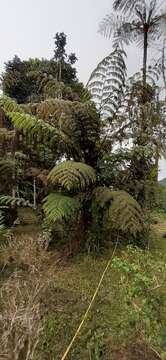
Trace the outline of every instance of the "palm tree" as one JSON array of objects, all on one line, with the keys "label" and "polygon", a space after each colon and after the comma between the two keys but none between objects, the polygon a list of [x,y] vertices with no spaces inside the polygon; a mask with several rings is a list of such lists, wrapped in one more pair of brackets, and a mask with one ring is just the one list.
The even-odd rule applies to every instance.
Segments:
[{"label": "palm tree", "polygon": [[156,40],[160,40],[163,36],[166,25],[166,8],[164,11],[157,0],[114,0],[113,9],[119,13],[115,14],[108,15],[104,18],[100,25],[99,31],[106,37],[111,37],[112,34],[116,43],[124,44],[128,45],[133,42],[136,42],[137,45],[143,47],[143,74],[142,78],[143,82],[143,86],[145,87],[147,79],[147,61],[148,49]]}]

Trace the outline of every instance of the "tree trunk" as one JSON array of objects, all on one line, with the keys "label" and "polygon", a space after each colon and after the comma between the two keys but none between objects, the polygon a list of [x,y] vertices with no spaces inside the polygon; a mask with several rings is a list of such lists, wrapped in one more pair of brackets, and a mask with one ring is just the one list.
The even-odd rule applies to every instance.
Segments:
[{"label": "tree trunk", "polygon": [[62,74],[62,63],[60,59],[59,64],[59,82],[61,82]]},{"label": "tree trunk", "polygon": [[145,26],[144,31],[144,46],[143,61],[143,85],[144,89],[146,85],[147,71],[147,58],[148,42],[148,30],[147,26]]},{"label": "tree trunk", "polygon": [[[14,165],[12,173],[12,197],[16,197],[17,184],[16,173],[16,166]],[[11,156],[14,162],[15,162],[15,154],[17,146],[18,138],[17,130],[15,129],[14,128],[15,133],[14,134],[12,147],[11,152]]]},{"label": "tree trunk", "polygon": [[35,211],[36,208],[36,179],[34,176],[33,183],[33,205]]},{"label": "tree trunk", "polygon": [[[165,39],[163,43],[162,56],[162,68],[163,78],[165,90],[166,92],[166,78],[165,69],[166,71],[165,65],[166,55],[165,57],[166,45],[166,41]],[[166,99],[166,93],[165,95],[165,101]]]}]

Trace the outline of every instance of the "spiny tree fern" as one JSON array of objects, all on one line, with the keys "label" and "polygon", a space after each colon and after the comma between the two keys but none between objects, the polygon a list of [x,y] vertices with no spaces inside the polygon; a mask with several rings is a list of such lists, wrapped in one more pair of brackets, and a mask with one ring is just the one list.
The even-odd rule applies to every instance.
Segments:
[{"label": "spiny tree fern", "polygon": [[0,102],[3,109],[17,130],[26,136],[35,138],[38,144],[44,140],[50,148],[57,148],[57,152],[60,152],[61,156],[69,158],[73,157],[76,161],[83,160],[88,163],[93,162],[88,160],[88,155],[92,158],[95,154],[95,150],[96,142],[99,136],[100,123],[99,118],[96,112],[96,108],[92,102],[79,103],[79,102],[66,101],[61,99],[53,99],[41,102],[41,103],[19,106],[12,100],[6,97],[1,97]]},{"label": "spiny tree fern", "polygon": [[143,214],[142,209],[138,203],[131,195],[124,191],[111,191],[109,188],[99,187],[94,190],[94,194],[97,202],[100,206],[106,210],[104,218],[105,222],[105,225],[107,229],[121,231],[125,234],[129,234],[135,237],[144,230]]},{"label": "spiny tree fern", "polygon": [[48,220],[55,222],[60,220],[67,219],[72,216],[74,212],[79,210],[80,206],[79,202],[74,198],[69,197],[64,195],[60,193],[50,193],[44,200],[43,209]]},{"label": "spiny tree fern", "polygon": [[91,92],[92,98],[100,112],[102,117],[107,117],[114,113],[117,109],[119,105],[121,96],[123,93],[123,89],[125,84],[126,74],[126,67],[124,59],[126,55],[124,51],[116,47],[117,48],[100,62],[92,73],[88,82],[87,85],[88,90]]},{"label": "spiny tree fern", "polygon": [[152,0],[148,1],[144,0],[135,0],[137,1],[129,0],[114,0],[114,9],[121,12],[116,14],[107,15],[100,25],[100,31],[104,36],[109,37],[113,36],[115,43],[128,45],[134,42],[139,46],[143,46],[143,70],[142,77],[144,87],[146,84],[147,63],[147,59],[148,47],[156,40],[158,41],[163,38],[165,28],[166,24],[166,9],[163,10],[162,3],[158,4],[157,0]]},{"label": "spiny tree fern", "polygon": [[[57,186],[61,191],[64,189],[68,191],[71,195],[66,197],[63,193],[51,194],[45,199],[44,210],[48,218],[52,220],[68,217],[78,208],[78,203],[81,211],[86,214],[91,214],[95,222],[98,217],[103,218],[103,226],[110,230],[110,225],[113,230],[120,231],[126,236],[127,234],[133,237],[137,237],[144,229],[143,213],[141,208],[135,199],[130,195],[124,191],[113,191],[106,187],[94,187],[96,184],[96,176],[93,168],[83,163],[78,163],[71,161],[65,161],[55,167],[51,172],[48,177],[51,184]],[[82,196],[81,191],[86,189],[86,196]],[[73,195],[72,191],[77,190],[77,195]],[[86,226],[90,226],[86,219]]]},{"label": "spiny tree fern", "polygon": [[69,161],[65,161],[54,167],[51,171],[48,177],[49,182],[55,185],[62,186],[60,187],[64,188],[69,191],[72,190],[84,190],[87,188],[96,181],[96,175],[94,169],[90,166],[86,164],[78,162]]}]

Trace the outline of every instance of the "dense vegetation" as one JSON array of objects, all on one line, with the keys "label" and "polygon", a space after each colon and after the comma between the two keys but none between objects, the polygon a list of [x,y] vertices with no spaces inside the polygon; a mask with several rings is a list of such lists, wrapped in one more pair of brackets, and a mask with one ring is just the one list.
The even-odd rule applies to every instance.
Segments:
[{"label": "dense vegetation", "polygon": [[[54,58],[21,60],[17,56],[6,64],[1,80],[3,93],[0,99],[0,266],[2,270],[0,280],[2,296],[0,300],[2,311],[0,333],[0,356],[5,359],[60,359],[69,341],[89,303],[107,261],[116,250],[117,254],[113,259],[94,307],[94,316],[90,314],[79,342],[69,355],[69,359],[161,359],[166,359],[165,334],[165,245],[166,191],[158,182],[158,161],[165,153],[166,134],[165,39],[163,30],[166,25],[166,13],[155,0],[151,0],[148,5],[146,1],[114,0],[114,14],[107,15],[100,25],[100,31],[104,36],[112,37],[113,51],[97,65],[90,77],[86,88],[77,78],[74,65],[77,60],[75,53],[66,54],[66,35],[60,32],[55,35]],[[128,79],[126,62],[127,54],[124,48],[132,42],[143,45],[143,68]],[[148,48],[158,41],[162,50],[153,63],[148,63]]]}]

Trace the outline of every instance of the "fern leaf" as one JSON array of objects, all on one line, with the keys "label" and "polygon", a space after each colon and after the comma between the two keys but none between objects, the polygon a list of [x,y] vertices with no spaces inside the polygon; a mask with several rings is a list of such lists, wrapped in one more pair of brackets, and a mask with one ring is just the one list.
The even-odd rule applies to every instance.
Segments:
[{"label": "fern leaf", "polygon": [[80,205],[78,201],[75,199],[68,196],[63,195],[59,193],[50,193],[44,200],[44,202],[43,209],[48,219],[55,222],[60,220],[69,218],[74,212],[79,210]]},{"label": "fern leaf", "polygon": [[[94,71],[93,71],[87,84],[87,89],[91,92],[92,98],[96,105],[99,110],[100,110],[101,114],[104,118],[115,112],[119,105],[119,99],[122,93],[123,93],[123,89],[125,84],[126,76],[126,67],[124,58],[126,55],[124,51],[116,47],[116,49],[106,57],[99,63]],[[117,101],[111,102],[112,97],[114,97],[116,93],[117,97]]]},{"label": "fern leaf", "polygon": [[13,169],[15,168],[15,161],[11,159],[1,159],[0,162],[0,174],[4,175],[3,174],[5,173],[5,175],[8,174],[12,174]]},{"label": "fern leaf", "polygon": [[135,1],[131,0],[114,0],[113,6],[114,10],[120,10],[124,11],[124,13],[130,12],[128,13],[131,14],[134,10],[136,7],[140,5],[145,6],[145,0],[133,0]]},{"label": "fern leaf", "polygon": [[16,207],[17,206],[21,206],[25,207],[27,206],[31,206],[31,204],[26,200],[22,198],[15,198],[11,196],[5,195],[1,195],[0,198],[0,206],[1,208],[5,206],[12,206]]},{"label": "fern leaf", "polygon": [[22,109],[20,105],[19,105],[13,100],[9,97],[7,96],[2,96],[0,99],[0,104],[4,110],[6,112],[4,113],[11,112],[20,112],[21,114],[22,110]]},{"label": "fern leaf", "polygon": [[112,192],[109,188],[105,187],[96,187],[93,192],[93,196],[94,196],[97,203],[99,203],[100,207],[104,207],[109,203],[112,198]]},{"label": "fern leaf", "polygon": [[112,191],[108,188],[101,187],[97,187],[94,191],[95,200],[98,202],[101,207],[106,209],[105,219],[106,227],[111,229],[118,230],[122,231],[122,233],[129,234],[135,237],[144,230],[143,214],[142,209],[135,199],[131,195],[124,191]]},{"label": "fern leaf", "polygon": [[48,179],[52,184],[61,186],[69,191],[78,189],[79,190],[84,190],[87,188],[96,181],[96,177],[94,169],[90,166],[86,164],[78,162],[70,161],[65,161],[54,167],[50,173],[48,177]]},{"label": "fern leaf", "polygon": [[0,209],[0,238],[3,234],[4,236],[4,231],[6,230],[5,223],[5,218],[2,211]]},{"label": "fern leaf", "polygon": [[143,215],[142,209],[135,199],[125,191],[113,191],[112,194],[112,201],[109,207],[108,212],[108,222],[110,218],[111,223],[111,227],[117,230],[120,230],[127,235],[128,234],[129,234],[135,237],[140,233],[142,232],[144,228]]},{"label": "fern leaf", "polygon": [[21,106],[19,105],[13,100],[5,96],[4,96],[0,98],[0,103],[4,110],[6,114],[10,119],[14,126],[19,130],[25,132],[23,133],[28,133],[30,132],[36,136],[41,135],[45,138],[51,137],[53,136],[57,136],[58,134],[56,130],[53,126],[46,122],[40,119],[38,119],[34,116],[29,114],[26,114]]}]

